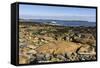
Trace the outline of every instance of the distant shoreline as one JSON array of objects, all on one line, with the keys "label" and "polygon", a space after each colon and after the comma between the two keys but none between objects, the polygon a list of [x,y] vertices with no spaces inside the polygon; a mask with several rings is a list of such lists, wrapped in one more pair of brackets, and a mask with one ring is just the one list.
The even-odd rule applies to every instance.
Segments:
[{"label": "distant shoreline", "polygon": [[74,20],[51,20],[37,19],[19,19],[19,22],[21,22],[25,23],[23,22],[28,23],[32,23],[39,24],[52,25],[62,26],[66,26],[79,27],[81,26],[86,27],[96,27],[96,22],[90,22],[86,21]]}]

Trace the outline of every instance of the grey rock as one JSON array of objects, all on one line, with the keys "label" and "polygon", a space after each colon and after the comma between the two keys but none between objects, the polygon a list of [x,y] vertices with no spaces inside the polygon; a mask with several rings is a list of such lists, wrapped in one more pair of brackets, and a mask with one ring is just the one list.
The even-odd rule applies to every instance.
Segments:
[{"label": "grey rock", "polygon": [[66,61],[66,58],[62,55],[57,55],[57,59],[58,58],[61,60]]},{"label": "grey rock", "polygon": [[45,60],[45,55],[43,54],[36,54],[36,59],[37,61],[41,61]]},{"label": "grey rock", "polygon": [[50,55],[52,54],[46,54],[45,57],[46,60],[50,60],[52,56]]},{"label": "grey rock", "polygon": [[36,56],[31,56],[29,60],[31,62],[32,61],[36,61]]},{"label": "grey rock", "polygon": [[27,44],[25,43],[19,43],[19,47],[22,48],[27,47]]}]

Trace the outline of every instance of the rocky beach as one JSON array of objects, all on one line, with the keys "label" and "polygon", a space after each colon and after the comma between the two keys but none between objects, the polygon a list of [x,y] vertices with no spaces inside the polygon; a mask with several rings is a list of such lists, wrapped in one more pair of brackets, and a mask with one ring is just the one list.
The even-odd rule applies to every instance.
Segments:
[{"label": "rocky beach", "polygon": [[96,60],[96,27],[92,27],[78,26],[77,27],[65,26],[51,25],[45,24],[27,23],[19,22],[19,64],[29,64],[40,63],[57,62],[78,61],[95,60]]}]

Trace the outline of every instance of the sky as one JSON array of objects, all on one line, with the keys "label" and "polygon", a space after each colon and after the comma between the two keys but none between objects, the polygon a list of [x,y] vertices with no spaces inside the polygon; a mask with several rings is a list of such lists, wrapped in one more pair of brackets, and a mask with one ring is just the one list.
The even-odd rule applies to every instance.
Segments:
[{"label": "sky", "polygon": [[20,4],[19,7],[19,17],[22,19],[46,19],[61,20],[79,20],[88,21],[95,22],[96,18],[96,9],[92,8],[86,8],[72,7],[65,7],[51,6],[36,5],[34,5]]}]

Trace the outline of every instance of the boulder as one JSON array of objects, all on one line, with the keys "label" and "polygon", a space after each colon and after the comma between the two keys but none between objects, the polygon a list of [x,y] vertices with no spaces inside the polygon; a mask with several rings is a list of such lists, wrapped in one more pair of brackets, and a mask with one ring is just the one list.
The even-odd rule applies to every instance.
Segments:
[{"label": "boulder", "polygon": [[88,45],[84,45],[86,46],[82,46],[78,51],[78,54],[85,55],[95,55],[96,54],[95,50],[96,49]]}]

